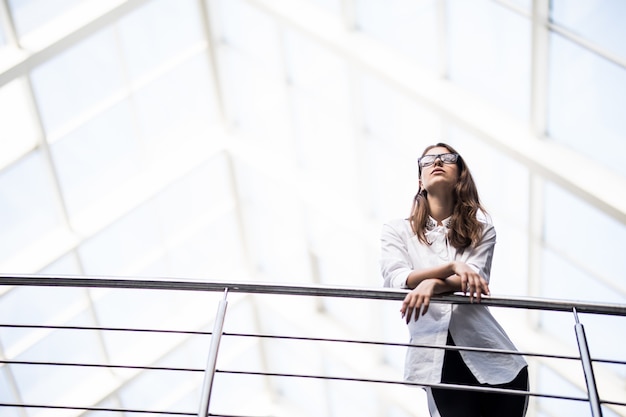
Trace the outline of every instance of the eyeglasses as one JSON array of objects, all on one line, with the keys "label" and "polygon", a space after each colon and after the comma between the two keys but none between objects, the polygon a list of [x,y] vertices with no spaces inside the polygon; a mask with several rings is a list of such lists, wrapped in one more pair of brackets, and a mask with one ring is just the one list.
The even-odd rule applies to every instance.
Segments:
[{"label": "eyeglasses", "polygon": [[422,168],[428,167],[434,164],[437,159],[440,159],[442,163],[447,164],[453,164],[457,162],[459,155],[455,153],[443,153],[445,154],[429,155],[425,155],[418,159],[418,165]]}]

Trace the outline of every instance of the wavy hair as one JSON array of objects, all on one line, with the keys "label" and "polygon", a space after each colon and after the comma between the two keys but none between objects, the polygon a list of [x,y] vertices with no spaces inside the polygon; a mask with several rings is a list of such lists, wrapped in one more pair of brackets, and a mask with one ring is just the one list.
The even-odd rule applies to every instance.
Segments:
[{"label": "wavy hair", "polygon": [[[456,163],[459,173],[458,179],[453,191],[454,208],[450,220],[448,238],[451,245],[458,249],[463,250],[470,246],[478,243],[482,236],[483,224],[476,218],[479,212],[487,214],[486,210],[481,205],[476,185],[471,174],[460,154]],[[427,221],[430,214],[430,209],[427,197],[427,191],[420,186],[420,188],[414,198],[409,219],[413,231],[422,243],[428,244],[425,234]],[[444,143],[437,143],[426,148],[422,154],[422,157],[430,150],[436,147],[444,147],[451,153],[459,154],[455,149]],[[418,172],[421,179],[421,166]]]}]

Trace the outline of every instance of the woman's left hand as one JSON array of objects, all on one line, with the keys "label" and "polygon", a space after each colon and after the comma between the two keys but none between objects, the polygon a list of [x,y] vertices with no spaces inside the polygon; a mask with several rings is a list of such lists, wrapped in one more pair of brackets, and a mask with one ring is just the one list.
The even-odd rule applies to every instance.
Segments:
[{"label": "woman's left hand", "polygon": [[411,291],[404,298],[401,309],[402,318],[405,318],[407,325],[413,316],[416,322],[420,315],[424,315],[428,310],[431,298],[434,293],[436,285],[442,280],[436,279],[427,279],[422,281]]},{"label": "woman's left hand", "polygon": [[455,274],[460,278],[460,290],[465,294],[469,293],[470,302],[476,302],[480,303],[482,295],[490,295],[488,283],[484,278],[468,265],[462,262],[456,261],[452,263]]}]

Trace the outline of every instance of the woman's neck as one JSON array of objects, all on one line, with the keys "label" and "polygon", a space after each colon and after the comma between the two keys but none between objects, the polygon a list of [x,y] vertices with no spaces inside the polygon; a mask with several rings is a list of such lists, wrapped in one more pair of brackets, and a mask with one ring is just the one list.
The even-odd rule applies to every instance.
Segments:
[{"label": "woman's neck", "polygon": [[428,199],[430,212],[430,216],[435,220],[436,220],[438,224],[442,224],[442,221],[451,216],[453,212],[453,201],[452,196],[447,197],[435,196],[429,194]]}]

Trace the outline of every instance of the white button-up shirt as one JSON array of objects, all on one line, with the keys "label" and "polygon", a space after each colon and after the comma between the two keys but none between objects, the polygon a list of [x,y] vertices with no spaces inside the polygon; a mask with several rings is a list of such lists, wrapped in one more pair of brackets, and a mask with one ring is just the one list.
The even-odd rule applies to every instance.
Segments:
[{"label": "white button-up shirt", "polygon": [[[449,219],[442,221],[443,225],[438,225],[434,219],[429,218],[425,235],[430,245],[423,244],[412,231],[409,220],[400,219],[389,222],[383,226],[381,236],[381,270],[385,287],[400,288],[407,288],[406,281],[411,271],[440,265],[455,260],[465,262],[489,282],[492,259],[496,236],[495,229],[487,218],[479,218],[484,224],[482,240],[476,245],[460,251],[449,244],[448,231]],[[502,328],[491,314],[488,307],[480,304],[466,305],[454,305],[446,303],[431,303],[427,313],[416,321],[412,319],[408,326],[412,344],[446,345],[448,330],[456,345],[494,349],[515,350],[515,347]],[[480,383],[499,384],[510,382],[527,363],[520,355],[460,351],[465,363]],[[441,382],[441,373],[444,355],[444,349],[408,347],[405,364],[405,379],[409,381],[428,384]]]}]

